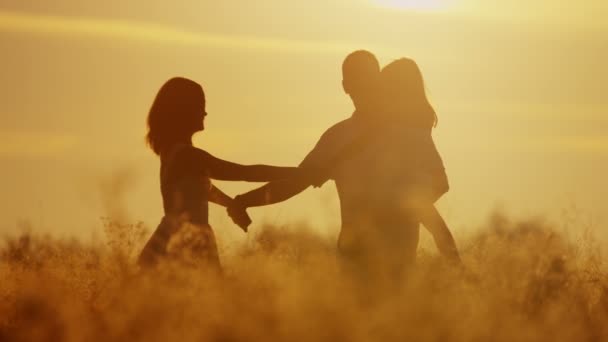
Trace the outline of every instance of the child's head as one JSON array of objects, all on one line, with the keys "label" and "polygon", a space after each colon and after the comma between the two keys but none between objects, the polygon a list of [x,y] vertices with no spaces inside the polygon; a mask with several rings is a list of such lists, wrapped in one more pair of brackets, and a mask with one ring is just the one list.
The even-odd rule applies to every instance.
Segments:
[{"label": "child's head", "polygon": [[406,58],[402,58],[392,62],[384,67],[381,72],[381,78],[384,96],[385,109],[390,116],[404,118],[412,124],[430,128],[436,126],[437,118],[435,111],[429,102],[426,95],[423,78],[420,70],[417,64],[412,59]]}]

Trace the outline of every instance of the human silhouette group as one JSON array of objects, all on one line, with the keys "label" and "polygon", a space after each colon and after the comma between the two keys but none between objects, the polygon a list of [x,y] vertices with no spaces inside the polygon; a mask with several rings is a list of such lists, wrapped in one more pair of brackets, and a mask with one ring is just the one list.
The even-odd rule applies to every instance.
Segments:
[{"label": "human silhouette group", "polygon": [[[160,159],[160,179],[164,216],[141,252],[138,262],[143,268],[152,268],[161,261],[176,258],[173,251],[181,249],[179,241],[173,241],[180,231],[189,230],[195,234],[182,234],[180,239],[196,239],[196,248],[190,251],[198,266],[208,271],[222,272],[214,233],[208,219],[208,203],[212,202],[227,208],[227,214],[246,232],[251,222],[246,209],[282,202],[310,187],[320,187],[332,179],[335,183],[340,202],[341,228],[337,244],[337,255],[345,271],[364,282],[379,278],[393,282],[402,279],[415,262],[421,224],[431,233],[441,254],[455,264],[460,264],[460,257],[450,230],[435,206],[435,202],[448,191],[449,187],[444,165],[432,139],[432,131],[438,121],[435,111],[427,98],[422,74],[416,62],[408,58],[398,59],[381,68],[377,59],[370,51],[358,50],[348,55],[342,65],[342,88],[352,100],[354,110],[351,116],[335,124],[324,132],[315,146],[298,166],[288,167],[261,165],[245,165],[223,160],[192,144],[192,135],[205,129],[206,97],[201,85],[187,78],[176,77],[165,82],[156,95],[147,118],[148,130],[146,139],[150,148]],[[261,187],[232,198],[213,185],[212,180],[266,182]]]}]

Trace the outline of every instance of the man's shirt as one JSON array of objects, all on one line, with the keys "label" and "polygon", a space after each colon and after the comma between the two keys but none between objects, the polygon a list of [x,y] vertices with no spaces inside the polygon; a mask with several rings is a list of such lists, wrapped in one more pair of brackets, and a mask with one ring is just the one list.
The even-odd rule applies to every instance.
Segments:
[{"label": "man's shirt", "polygon": [[[408,158],[412,154],[403,149],[411,144],[402,130],[392,129],[384,129],[380,132],[371,132],[372,129],[360,115],[353,116],[334,125],[323,134],[317,144],[301,163],[299,167],[328,170],[312,185],[319,187],[330,179],[335,181],[340,201],[342,228],[340,235],[339,246],[360,245],[361,241],[380,240],[395,240],[391,243],[417,242],[417,233],[418,223],[411,211],[403,210],[396,196],[404,190],[403,186],[409,175],[403,171],[412,165]],[[353,142],[357,148],[352,150]],[[348,151],[345,157],[343,151]]]}]

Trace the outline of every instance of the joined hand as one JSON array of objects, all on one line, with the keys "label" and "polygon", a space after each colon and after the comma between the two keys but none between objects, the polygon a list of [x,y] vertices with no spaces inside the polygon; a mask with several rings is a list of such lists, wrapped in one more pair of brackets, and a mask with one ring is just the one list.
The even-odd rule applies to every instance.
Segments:
[{"label": "joined hand", "polygon": [[246,207],[241,204],[238,200],[238,196],[237,195],[233,201],[232,201],[231,205],[227,207],[227,212],[232,221],[240,227],[243,231],[248,232],[248,226],[253,222],[246,211]]}]

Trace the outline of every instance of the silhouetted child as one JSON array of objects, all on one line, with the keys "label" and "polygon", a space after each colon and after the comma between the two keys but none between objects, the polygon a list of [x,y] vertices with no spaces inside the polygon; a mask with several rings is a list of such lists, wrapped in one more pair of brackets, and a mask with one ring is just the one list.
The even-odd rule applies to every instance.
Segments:
[{"label": "silhouetted child", "polygon": [[401,140],[403,149],[396,152],[402,154],[405,158],[396,158],[401,164],[394,164],[396,180],[400,178],[399,172],[404,174],[402,186],[396,188],[404,191],[405,197],[401,198],[405,208],[415,210],[421,222],[432,235],[441,253],[451,260],[460,262],[460,257],[450,230],[434,205],[437,200],[449,190],[448,180],[443,163],[432,138],[431,132],[437,122],[437,116],[426,96],[422,75],[417,65],[412,59],[403,58],[390,63],[381,70],[382,96],[384,107],[384,120],[378,120],[380,125],[386,126],[386,132],[385,138],[391,139],[391,131],[397,132],[400,137],[394,136],[394,140]]}]

